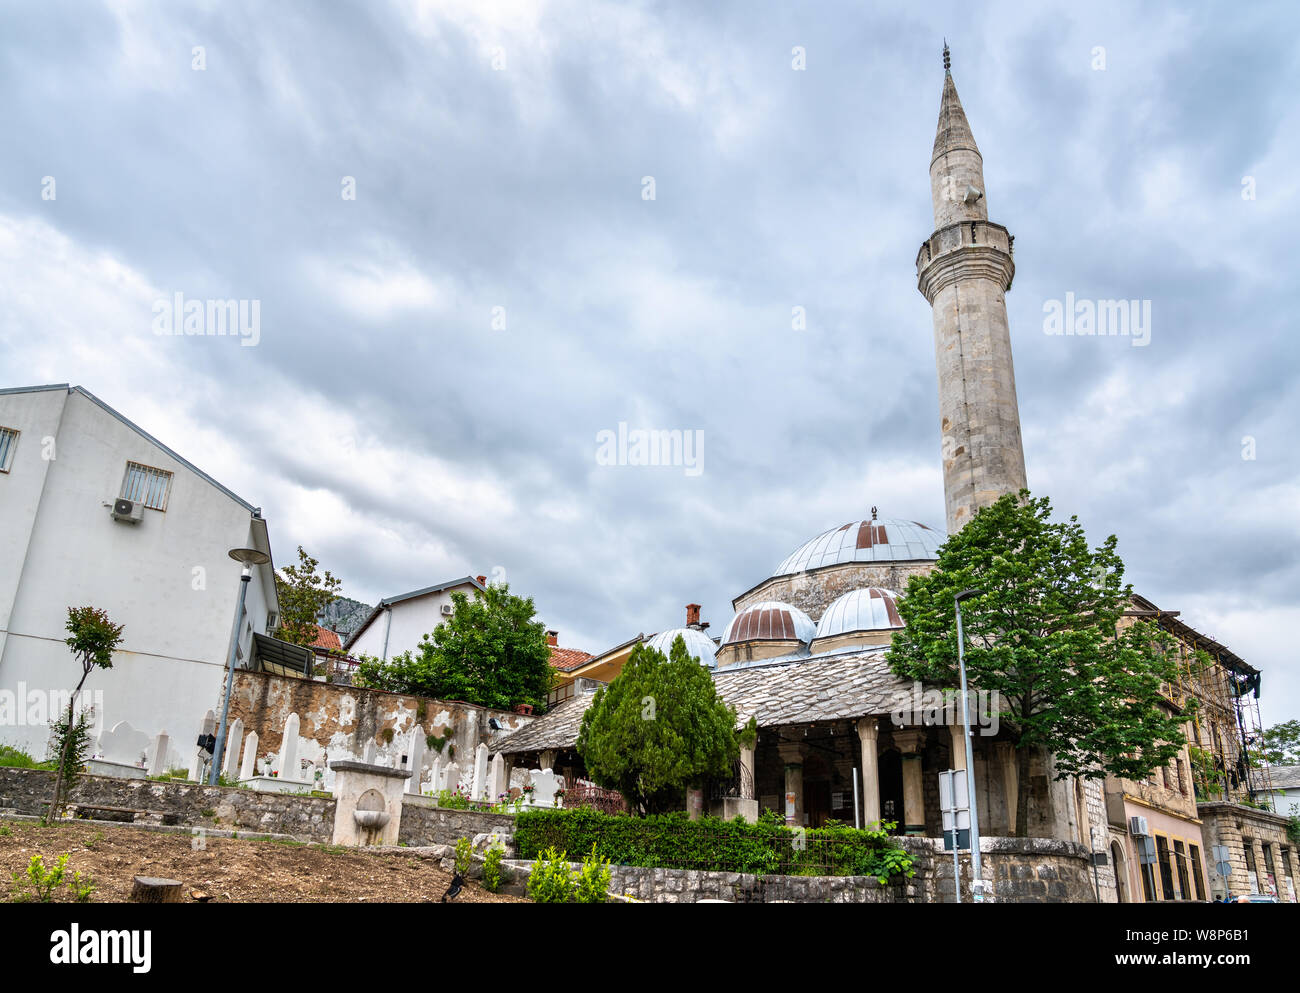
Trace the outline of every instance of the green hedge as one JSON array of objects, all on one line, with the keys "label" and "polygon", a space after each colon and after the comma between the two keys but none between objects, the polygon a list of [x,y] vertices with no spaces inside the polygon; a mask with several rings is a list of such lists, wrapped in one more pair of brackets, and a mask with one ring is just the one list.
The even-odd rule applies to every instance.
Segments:
[{"label": "green hedge", "polygon": [[618,865],[740,872],[758,874],[829,875],[872,875],[884,882],[896,874],[912,875],[911,859],[885,831],[832,828],[797,831],[767,823],[749,824],[740,819],[728,821],[707,817],[692,822],[684,812],[642,818],[581,808],[525,811],[516,818],[515,838],[520,859],[536,859],[547,847],[570,853],[595,852]]}]

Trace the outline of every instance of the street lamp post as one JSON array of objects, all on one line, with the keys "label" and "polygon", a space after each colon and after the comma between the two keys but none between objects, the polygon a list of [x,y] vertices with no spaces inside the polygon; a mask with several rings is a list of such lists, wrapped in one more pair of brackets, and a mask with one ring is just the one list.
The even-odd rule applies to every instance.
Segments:
[{"label": "street lamp post", "polygon": [[233,686],[233,676],[242,620],[244,615],[246,594],[251,578],[252,566],[266,564],[271,560],[267,554],[252,548],[229,549],[228,556],[243,565],[240,581],[240,590],[232,633],[222,714],[215,742],[208,782],[213,786],[217,785],[220,767],[226,739],[231,695]]},{"label": "street lamp post", "polygon": [[956,615],[962,712],[965,744],[965,758],[969,795],[972,863],[972,891],[975,902],[981,902],[983,898],[983,885],[981,865],[978,805],[974,783],[974,768],[969,715],[967,681],[964,659],[964,635],[961,610],[961,601],[984,592],[977,589],[967,589],[954,596]]}]

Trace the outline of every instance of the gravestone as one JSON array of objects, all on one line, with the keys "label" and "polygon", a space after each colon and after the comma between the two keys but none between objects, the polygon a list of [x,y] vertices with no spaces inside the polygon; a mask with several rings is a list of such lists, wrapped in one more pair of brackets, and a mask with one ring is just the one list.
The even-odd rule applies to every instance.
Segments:
[{"label": "gravestone", "polygon": [[422,726],[416,725],[410,733],[410,738],[407,751],[410,776],[406,789],[407,793],[419,794],[421,790],[422,775],[426,749],[426,734]]},{"label": "gravestone", "polygon": [[428,790],[436,796],[439,791],[445,788],[442,783],[443,771],[443,760],[440,755],[435,758],[430,772]]},{"label": "gravestone", "polygon": [[554,774],[551,769],[530,771],[530,779],[534,789],[530,805],[540,807],[554,807],[554,793],[563,786],[563,780]]},{"label": "gravestone", "polygon": [[460,770],[458,765],[454,761],[448,764],[445,774],[445,784],[442,788],[452,791],[454,791],[460,787]]},{"label": "gravestone", "polygon": [[164,729],[152,742],[149,749],[147,761],[147,773],[151,776],[159,775],[166,771],[167,758],[170,741],[167,733]]},{"label": "gravestone", "polygon": [[495,803],[501,799],[501,794],[507,792],[507,784],[506,769],[504,757],[501,753],[497,753],[491,760],[489,780],[489,799]]},{"label": "gravestone", "polygon": [[366,764],[376,764],[377,747],[375,741],[371,740],[367,742],[363,752],[363,762]]},{"label": "gravestone", "polygon": [[139,760],[140,753],[146,750],[151,742],[148,735],[135,729],[129,722],[120,721],[111,730],[105,731],[99,736],[98,753],[107,762],[135,766]]},{"label": "gravestone", "polygon": [[484,800],[487,790],[487,780],[489,751],[487,745],[481,743],[476,747],[473,771],[473,784],[471,799],[476,800]]},{"label": "gravestone", "polygon": [[257,752],[259,737],[257,731],[250,731],[244,743],[242,760],[239,775],[240,780],[252,779],[256,774]]},{"label": "gravestone", "polygon": [[236,776],[240,759],[240,751],[244,730],[242,719],[237,718],[230,726],[225,747],[225,754],[222,771],[227,779],[233,780]]},{"label": "gravestone", "polygon": [[283,733],[278,765],[278,774],[281,779],[296,781],[300,780],[301,774],[298,756],[298,734],[300,722],[297,712],[290,714],[285,723]]},{"label": "gravestone", "polygon": [[[197,782],[201,779],[202,773],[211,757],[206,750],[195,745],[192,759],[187,774],[189,780]],[[200,736],[214,735],[216,722],[213,710],[207,710],[201,725]]]}]

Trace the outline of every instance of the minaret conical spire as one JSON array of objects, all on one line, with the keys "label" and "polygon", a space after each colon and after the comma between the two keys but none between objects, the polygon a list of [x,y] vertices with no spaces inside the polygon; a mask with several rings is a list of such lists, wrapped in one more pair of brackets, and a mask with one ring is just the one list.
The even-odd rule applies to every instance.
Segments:
[{"label": "minaret conical spire", "polygon": [[1025,469],[1005,295],[1013,280],[1012,237],[1005,228],[988,220],[982,160],[951,75],[951,57],[945,40],[943,92],[930,172],[935,228],[917,255],[918,288],[932,306],[939,391],[939,410],[948,533],[959,531],[980,508],[988,506],[1005,494],[1019,492],[1025,485]]}]

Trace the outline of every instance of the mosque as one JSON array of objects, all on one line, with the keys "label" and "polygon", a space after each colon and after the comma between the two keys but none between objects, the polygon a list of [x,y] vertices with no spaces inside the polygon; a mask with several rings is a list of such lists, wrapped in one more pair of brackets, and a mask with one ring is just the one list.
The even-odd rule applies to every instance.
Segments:
[{"label": "mosque", "polygon": [[[572,780],[584,771],[574,745],[591,692],[617,675],[637,642],[667,652],[677,635],[710,671],[721,696],[735,707],[742,721],[755,718],[760,731],[754,747],[744,749],[733,780],[717,784],[701,802],[722,816],[756,816],[760,807],[779,811],[792,824],[896,822],[901,833],[942,837],[937,771],[965,766],[962,730],[957,726],[898,719],[915,687],[891,673],[884,657],[892,636],[903,624],[896,604],[910,577],[931,570],[948,533],[921,521],[880,516],[873,506],[869,518],[836,525],[795,548],[765,579],[733,600],[734,616],[716,643],[700,620],[698,604],[687,605],[686,625],[649,636],[641,635],[566,670],[548,713],[500,743],[511,764],[557,768]],[[919,291],[932,304],[948,532],[961,528],[976,510],[1026,485],[1005,297],[1014,276],[1013,238],[1005,228],[989,220],[981,156],[959,98],[945,47],[945,76],[929,174],[935,226],[916,256]],[[1052,781],[1050,755],[1043,753],[1031,763],[1029,834],[1075,841],[1088,839],[1089,805],[1101,809],[1100,784]],[[974,737],[974,779],[981,825],[987,834],[1013,834],[1017,796],[1017,769],[1012,741],[992,735]]]}]

